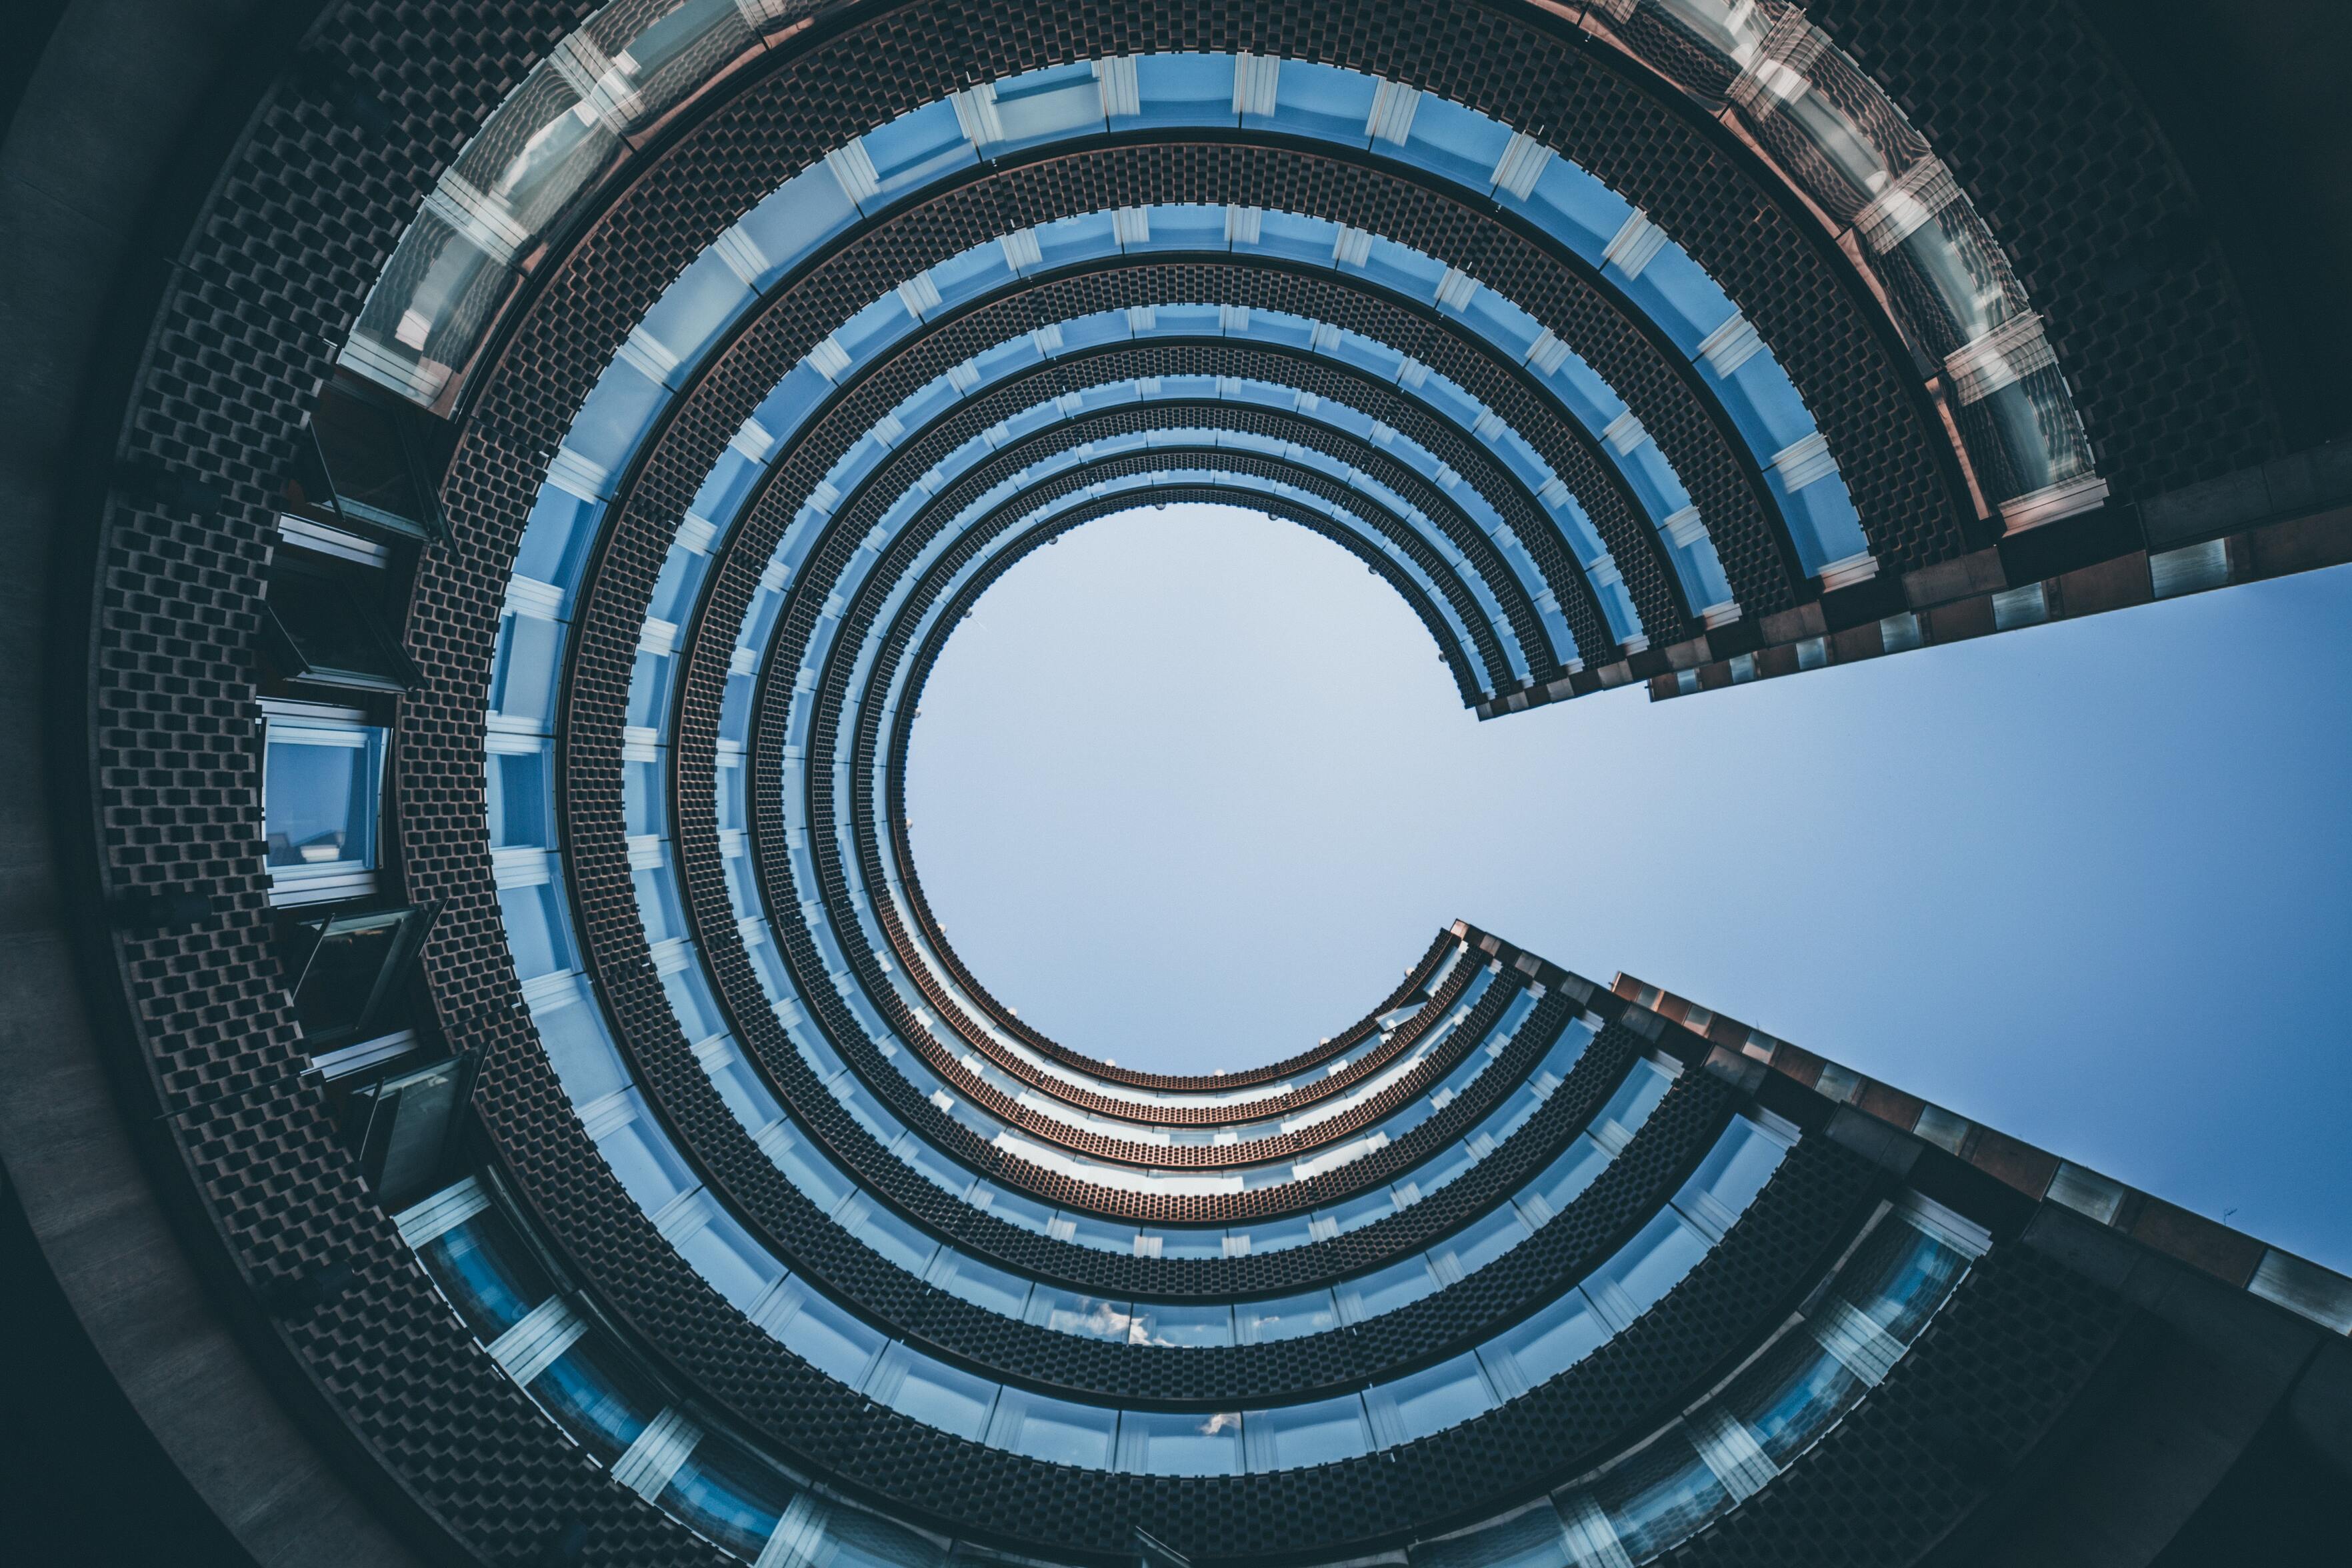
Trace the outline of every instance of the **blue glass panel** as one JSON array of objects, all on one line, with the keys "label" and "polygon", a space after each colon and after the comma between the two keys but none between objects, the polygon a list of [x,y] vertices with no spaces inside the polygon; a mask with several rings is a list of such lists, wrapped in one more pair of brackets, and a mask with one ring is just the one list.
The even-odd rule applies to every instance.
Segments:
[{"label": "blue glass panel", "polygon": [[1231,1413],[1210,1414],[1129,1410],[1121,1414],[1118,1447],[1118,1468],[1128,1473],[1181,1476],[1240,1475],[1242,1468],[1241,1416]]},{"label": "blue glass panel", "polygon": [[974,1441],[982,1436],[998,1385],[895,1343],[888,1348],[868,1384],[867,1392],[879,1401],[910,1418]]},{"label": "blue glass panel", "polygon": [[1353,1322],[1399,1309],[1432,1293],[1440,1287],[1423,1257],[1415,1256],[1357,1279],[1344,1281],[1334,1289],[1341,1313],[1346,1321]]},{"label": "blue glass panel", "polygon": [[1412,1441],[1480,1416],[1495,1407],[1495,1400],[1475,1354],[1466,1353],[1377,1386],[1367,1394],[1366,1403],[1377,1433],[1385,1445]]},{"label": "blue glass panel", "polygon": [[597,1334],[581,1340],[537,1376],[530,1386],[531,1395],[589,1453],[608,1466],[633,1444],[663,1406],[657,1394],[645,1385],[634,1368]]},{"label": "blue glass panel", "polygon": [[1504,194],[1501,199],[1520,208],[1589,263],[1598,266],[1604,250],[1634,208],[1591,174],[1563,158],[1551,158],[1523,205]]},{"label": "blue glass panel", "polygon": [[560,889],[551,881],[532,886],[506,888],[499,890],[499,901],[519,980],[526,981],[574,967],[574,959],[566,918],[562,908]]},{"label": "blue glass panel", "polygon": [[793,1279],[783,1288],[792,1292],[796,1308],[775,1333],[783,1347],[835,1380],[856,1388],[863,1382],[868,1367],[887,1342],[877,1331]]},{"label": "blue glass panel", "polygon": [[417,1258],[476,1335],[486,1343],[495,1339],[553,1293],[553,1285],[503,1218],[488,1212],[418,1247]]},{"label": "blue glass panel", "polygon": [[489,701],[490,710],[504,717],[544,726],[551,715],[555,687],[560,674],[563,630],[560,624],[509,612],[501,617],[494,657]]},{"label": "blue glass panel", "polygon": [[551,760],[546,748],[525,752],[495,752],[487,757],[488,828],[492,848],[546,847],[551,843]]},{"label": "blue glass panel", "polygon": [[647,1215],[655,1214],[695,1185],[693,1177],[669,1139],[647,1121],[649,1114],[640,1091],[633,1088],[623,1092],[636,1112],[631,1121],[605,1133],[597,1146],[623,1188]]},{"label": "blue glass panel", "polygon": [[679,363],[664,380],[673,390],[681,384],[696,361],[753,300],[751,291],[715,251],[707,251],[672,283],[647,313],[639,330],[667,349]]},{"label": "blue glass panel", "polygon": [[737,226],[771,264],[760,279],[766,286],[853,221],[858,214],[827,164],[820,162],[785,184],[746,215]]},{"label": "blue glass panel", "polygon": [[1385,142],[1374,143],[1375,148],[1476,190],[1490,188],[1497,162],[1510,140],[1511,132],[1489,118],[1431,93],[1423,93],[1418,101],[1407,140],[1401,148]]},{"label": "blue glass panel", "polygon": [[616,478],[667,401],[668,390],[648,380],[625,361],[615,360],[603,374],[564,437],[563,447],[604,468]]},{"label": "blue glass panel", "polygon": [[1337,1462],[1366,1454],[1371,1449],[1360,1401],[1352,1395],[1341,1398],[1244,1414],[1244,1435],[1249,1471],[1256,1473]]},{"label": "blue glass panel", "polygon": [[1226,1346],[1235,1342],[1233,1309],[1223,1304],[1138,1302],[1135,1307],[1135,1322],[1140,1343],[1173,1347]]},{"label": "blue glass panel", "polygon": [[604,508],[601,502],[589,501],[551,485],[541,487],[519,544],[513,569],[516,574],[563,589],[563,607],[567,608],[580,570],[593,545]]},{"label": "blue glass panel", "polygon": [[1317,1290],[1276,1300],[1239,1303],[1234,1308],[1236,1338],[1243,1344],[1265,1343],[1327,1331],[1338,1325],[1338,1315],[1330,1290]]},{"label": "blue glass panel", "polygon": [[689,1265],[720,1297],[740,1310],[748,1310],[784,1272],[782,1264],[752,1238],[737,1219],[714,1205],[711,1220],[677,1243],[677,1250]]},{"label": "blue glass panel", "polygon": [[798,1489],[763,1462],[722,1436],[706,1433],[656,1499],[657,1506],[745,1562],[757,1559]]},{"label": "blue glass panel", "polygon": [[995,84],[996,112],[1004,133],[1003,141],[990,147],[991,153],[1013,150],[1039,142],[1105,128],[1102,102],[1091,63],[1083,61],[1024,74]]},{"label": "blue glass panel", "polygon": [[1023,1390],[1006,1388],[999,1398],[987,1433],[989,1444],[1047,1462],[1098,1469],[1109,1467],[1119,1412],[1108,1407],[1080,1405]]},{"label": "blue glass panel", "polygon": [[625,1086],[629,1080],[617,1051],[605,1030],[600,1009],[591,1001],[576,995],[563,1005],[543,1007],[533,1014],[542,1047],[565,1092],[575,1106],[586,1105]]},{"label": "blue glass panel", "polygon": [[1135,59],[1141,113],[1134,117],[1119,116],[1112,121],[1114,130],[1127,125],[1206,124],[1235,124],[1233,110],[1234,62],[1230,56],[1176,54],[1155,54]]},{"label": "blue glass panel", "polygon": [[1611,274],[1638,308],[1650,316],[1686,357],[1696,355],[1699,343],[1734,314],[1736,307],[1720,288],[1684,252],[1670,242],[1654,257],[1636,279],[1627,282],[1614,270]]},{"label": "blue glass panel", "polygon": [[1032,1287],[1029,1280],[950,1247],[941,1248],[926,1275],[928,1282],[949,1294],[1006,1317],[1021,1317]]},{"label": "blue glass panel", "polygon": [[1271,116],[1245,115],[1243,123],[1364,146],[1369,141],[1366,128],[1378,84],[1368,76],[1325,65],[1286,59],[1279,64],[1275,114]]},{"label": "blue glass panel", "polygon": [[1609,1338],[1609,1331],[1579,1291],[1572,1290],[1546,1306],[1521,1323],[1496,1337],[1483,1350],[1505,1358],[1524,1385],[1532,1389],[1574,1364]]},{"label": "blue glass panel", "polygon": [[879,178],[880,201],[887,201],[957,170],[977,164],[977,153],[962,134],[952,103],[943,100],[905,114],[867,133],[861,140]]}]

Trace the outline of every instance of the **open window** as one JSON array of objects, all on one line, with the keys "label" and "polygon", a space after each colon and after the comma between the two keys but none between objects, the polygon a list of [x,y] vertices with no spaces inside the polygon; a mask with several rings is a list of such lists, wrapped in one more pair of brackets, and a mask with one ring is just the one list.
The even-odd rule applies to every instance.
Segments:
[{"label": "open window", "polygon": [[336,901],[369,896],[376,888],[385,732],[358,710],[265,699],[263,778],[264,830],[272,902],[280,906]]},{"label": "open window", "polygon": [[381,1035],[397,1006],[402,984],[432,924],[436,907],[401,906],[380,910],[331,911],[295,922],[289,934],[293,1003],[313,1058],[337,1046]]},{"label": "open window", "polygon": [[362,1172],[386,1209],[401,1210],[443,1186],[453,1173],[464,1111],[470,1099],[478,1057],[469,1050],[440,1061],[392,1075],[355,1089],[344,1103],[342,1124],[346,1142],[357,1155]]},{"label": "open window", "polygon": [[[382,572],[289,552],[274,563],[264,606],[264,653],[287,682],[368,692],[396,693],[412,689],[419,679],[413,664],[387,628],[378,608],[383,595]],[[289,542],[307,545],[310,542],[289,535]]]},{"label": "open window", "polygon": [[415,540],[440,540],[446,532],[425,457],[425,433],[417,412],[356,378],[338,375],[323,390],[284,498],[289,510],[311,521],[362,533],[385,532]]}]

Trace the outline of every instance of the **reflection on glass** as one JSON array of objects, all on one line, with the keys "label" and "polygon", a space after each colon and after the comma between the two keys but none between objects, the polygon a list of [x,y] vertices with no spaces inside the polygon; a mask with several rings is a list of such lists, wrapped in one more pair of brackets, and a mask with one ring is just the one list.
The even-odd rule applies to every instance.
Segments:
[{"label": "reflection on glass", "polygon": [[264,776],[264,822],[268,865],[273,868],[337,867],[352,870],[374,865],[375,808],[381,752],[381,731],[368,729],[317,729],[280,723],[270,726]]}]

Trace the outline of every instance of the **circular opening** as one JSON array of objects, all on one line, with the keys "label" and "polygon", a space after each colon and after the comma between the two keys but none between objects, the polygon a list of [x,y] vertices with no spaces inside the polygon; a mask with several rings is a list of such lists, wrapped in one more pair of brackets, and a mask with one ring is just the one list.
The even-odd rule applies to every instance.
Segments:
[{"label": "circular opening", "polygon": [[983,595],[948,641],[922,694],[909,744],[907,801],[915,868],[936,919],[971,973],[1029,1024],[1070,1047],[1146,1071],[1202,1073],[1261,1065],[1310,1047],[1360,1016],[1423,950],[1443,913],[1392,895],[1396,857],[1452,830],[1445,805],[1406,784],[1388,761],[1414,748],[1459,743],[1475,726],[1423,624],[1390,584],[1339,546],[1302,527],[1237,507],[1182,503],[1141,508],[1086,524],[1022,560]]}]

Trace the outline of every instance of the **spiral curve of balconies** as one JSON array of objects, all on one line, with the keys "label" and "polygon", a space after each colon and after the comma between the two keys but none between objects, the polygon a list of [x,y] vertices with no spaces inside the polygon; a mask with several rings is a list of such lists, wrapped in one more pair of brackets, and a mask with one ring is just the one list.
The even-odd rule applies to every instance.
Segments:
[{"label": "spiral curve of balconies", "polygon": [[1391,585],[1428,629],[1465,704],[1494,716],[1638,679],[1676,648],[1735,648],[1763,619],[1939,554],[1989,514],[2095,505],[2101,481],[2030,301],[1958,183],[1884,92],[1792,6],[1626,0],[1561,18],[1506,4],[1400,17],[1370,4],[1244,22],[1193,9],[961,19],[951,7],[800,9],[750,2],[600,11],[488,111],[385,264],[341,363],[455,422],[446,542],[419,570],[418,693],[400,710],[392,821],[406,896],[440,908],[424,966],[452,1037],[482,1053],[483,1168],[394,1219],[469,1344],[440,1351],[536,1415],[657,1513],[664,1543],[772,1564],[995,1553],[1060,1563],[1121,1559],[1139,1532],[1202,1559],[1501,1562],[1541,1513],[1559,1563],[1646,1561],[1775,1483],[1891,1375],[1990,1245],[1978,1228],[1705,1072],[1652,1015],[1462,924],[1444,929],[1362,1018],[1276,1064],[1217,1076],[1139,1074],[1022,1025],[960,962],[923,900],[903,812],[908,730],[929,668],[978,595],[1022,557],[1097,516],[1177,500],[1225,500],[1317,531]]}]

